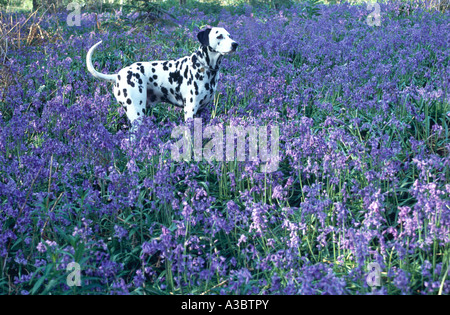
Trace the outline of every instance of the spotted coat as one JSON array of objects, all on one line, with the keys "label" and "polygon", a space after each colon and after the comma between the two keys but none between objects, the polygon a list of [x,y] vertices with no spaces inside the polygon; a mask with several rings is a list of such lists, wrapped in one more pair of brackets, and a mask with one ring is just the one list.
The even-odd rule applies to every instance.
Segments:
[{"label": "spotted coat", "polygon": [[123,106],[130,121],[132,123],[150,111],[153,106],[159,102],[166,102],[183,108],[185,120],[191,118],[204,106],[213,100],[219,77],[219,70],[223,56],[235,52],[238,45],[225,29],[213,27],[199,32],[197,36],[201,44],[200,48],[191,55],[174,60],[142,62],[137,62],[120,70],[117,74],[103,74],[95,70],[92,64],[91,58],[94,51],[101,41],[91,47],[86,57],[88,70],[94,77],[114,83],[113,92],[119,104]]}]

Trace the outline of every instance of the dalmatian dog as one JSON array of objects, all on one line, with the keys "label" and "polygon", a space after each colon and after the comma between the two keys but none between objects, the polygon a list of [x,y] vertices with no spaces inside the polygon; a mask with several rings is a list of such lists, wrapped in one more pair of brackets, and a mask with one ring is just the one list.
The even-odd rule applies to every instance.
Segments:
[{"label": "dalmatian dog", "polygon": [[219,67],[224,56],[236,51],[238,45],[224,28],[212,27],[198,32],[197,37],[201,45],[199,49],[191,55],[174,60],[143,62],[137,62],[120,70],[117,74],[103,74],[94,69],[91,58],[93,53],[101,41],[96,44],[89,49],[86,59],[88,71],[96,78],[114,83],[113,93],[119,103],[124,109],[133,127],[135,121],[150,111],[151,107],[160,102],[166,102],[183,108],[185,121],[194,116],[198,110],[213,100],[219,77]]}]

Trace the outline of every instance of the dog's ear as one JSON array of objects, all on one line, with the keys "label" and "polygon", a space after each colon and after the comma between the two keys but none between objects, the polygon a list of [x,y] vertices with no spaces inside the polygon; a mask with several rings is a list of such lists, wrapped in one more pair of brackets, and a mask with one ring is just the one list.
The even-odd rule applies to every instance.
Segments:
[{"label": "dog's ear", "polygon": [[204,30],[199,32],[197,35],[197,37],[200,43],[204,46],[209,46],[209,35],[211,30],[212,29],[208,28]]}]

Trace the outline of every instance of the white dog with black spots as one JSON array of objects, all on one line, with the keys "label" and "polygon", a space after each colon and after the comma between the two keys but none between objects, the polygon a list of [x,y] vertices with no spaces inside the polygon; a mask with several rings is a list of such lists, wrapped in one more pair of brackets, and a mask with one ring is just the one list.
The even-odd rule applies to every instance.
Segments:
[{"label": "white dog with black spots", "polygon": [[127,116],[133,127],[133,123],[148,112],[152,106],[159,102],[166,102],[183,108],[185,121],[194,116],[198,110],[213,100],[219,77],[219,68],[224,55],[235,52],[238,45],[224,28],[212,27],[199,32],[197,37],[201,45],[199,49],[191,55],[174,60],[143,62],[137,62],[120,70],[117,74],[103,74],[94,69],[91,58],[93,53],[101,41],[90,48],[86,56],[87,67],[90,73],[96,78],[114,83],[113,92],[119,104],[123,106]]}]

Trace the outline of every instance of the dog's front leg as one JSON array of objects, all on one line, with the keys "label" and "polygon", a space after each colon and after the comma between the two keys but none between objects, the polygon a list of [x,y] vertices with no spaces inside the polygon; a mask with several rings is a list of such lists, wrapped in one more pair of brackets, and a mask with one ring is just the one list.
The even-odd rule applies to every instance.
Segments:
[{"label": "dog's front leg", "polygon": [[195,97],[192,97],[192,96],[184,101],[184,117],[186,122],[189,118],[193,118],[195,114],[196,114],[198,110],[198,106],[196,103]]}]

